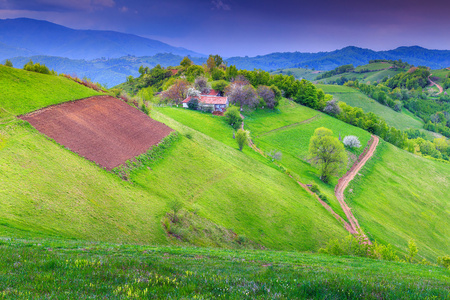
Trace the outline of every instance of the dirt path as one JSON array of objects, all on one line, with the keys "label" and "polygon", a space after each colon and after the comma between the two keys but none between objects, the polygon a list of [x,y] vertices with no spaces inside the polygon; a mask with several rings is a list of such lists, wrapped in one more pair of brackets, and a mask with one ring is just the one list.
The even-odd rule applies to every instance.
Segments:
[{"label": "dirt path", "polygon": [[350,207],[346,203],[344,199],[344,192],[346,188],[350,182],[358,173],[368,160],[372,157],[375,150],[378,144],[379,140],[377,136],[372,135],[369,145],[359,157],[358,159],[352,167],[344,176],[339,179],[338,183],[335,188],[335,194],[353,230],[360,234],[362,234],[366,240],[370,243],[369,239],[365,236],[362,231],[357,220],[352,213]]},{"label": "dirt path", "polygon": [[[304,184],[299,181],[296,182],[305,190],[310,194],[316,198],[322,206],[332,214],[344,227],[349,233],[353,235],[357,235],[358,233],[351,224],[347,222],[332,209],[330,205],[329,205],[325,202],[316,194],[310,190],[308,186]],[[268,156],[260,149],[255,145],[251,139],[249,139],[248,144],[253,150],[257,152],[264,157]],[[245,118],[242,114],[240,115],[243,120],[241,127],[243,130],[244,126],[244,120]],[[301,122],[299,122],[304,123],[308,121],[312,121],[310,120],[318,117],[316,116],[312,118]],[[288,174],[290,178],[293,178],[292,175]],[[288,126],[284,126],[286,127],[290,126],[289,124]],[[274,162],[277,166],[278,164]],[[295,123],[298,125],[299,123]]]},{"label": "dirt path", "polygon": [[433,86],[431,85],[436,85],[436,86],[439,90],[439,91],[438,95],[439,94],[443,93],[443,88],[438,84],[431,80],[432,73],[431,75],[430,73],[430,77],[429,75],[428,80],[429,80],[431,84],[429,85]]}]

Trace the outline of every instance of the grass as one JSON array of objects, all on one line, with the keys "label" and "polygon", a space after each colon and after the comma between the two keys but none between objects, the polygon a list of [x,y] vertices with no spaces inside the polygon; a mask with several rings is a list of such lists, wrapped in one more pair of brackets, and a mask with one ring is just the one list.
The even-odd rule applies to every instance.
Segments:
[{"label": "grass", "polygon": [[[223,165],[212,165],[195,154],[190,154],[194,160],[203,166],[202,170],[192,169],[179,162],[181,169],[165,168],[167,184],[160,186],[163,190],[174,190],[171,186],[174,178],[187,177],[183,192],[190,187],[185,196],[195,209],[199,210],[200,215],[244,235],[248,238],[265,246],[276,249],[301,249],[316,248],[325,241],[329,235],[323,236],[325,227],[339,235],[345,234],[345,230],[327,212],[313,197],[308,194],[293,180],[272,166],[267,166],[268,160],[260,156],[267,164],[263,164],[250,156],[237,150],[237,146],[230,135],[234,147],[229,147],[206,135],[183,124],[188,119],[181,117],[176,121],[168,116],[167,109],[160,112],[153,111],[153,116],[183,134],[190,134],[194,140],[198,139],[205,147],[203,151],[230,163],[234,161],[234,167]],[[136,175],[136,183],[149,182],[154,178],[152,172],[145,172]],[[192,119],[208,117],[208,115],[185,110]],[[209,179],[206,185],[195,177],[199,172]],[[209,116],[217,125],[216,130],[220,131],[222,120],[217,118]],[[248,153],[257,156],[256,152],[246,147]],[[316,211],[316,217],[305,212],[310,210]],[[179,161],[179,157],[175,156],[167,160]],[[204,169],[211,171],[209,175]],[[311,238],[301,238],[309,235]],[[279,233],[284,232],[285,236]]]},{"label": "grass", "polygon": [[381,80],[385,77],[391,77],[403,71],[401,70],[386,69],[384,70],[367,72],[365,73],[357,73],[351,72],[339,74],[328,78],[321,79],[319,82],[322,83],[334,82],[335,81],[342,77],[346,77],[347,79],[352,80],[355,78],[360,82],[365,83],[372,83],[376,81]]},{"label": "grass", "polygon": [[443,83],[448,77],[450,74],[450,70],[446,69],[440,69],[436,70],[431,70],[430,72],[432,73],[432,77],[436,77],[440,78],[436,81],[439,84]]},{"label": "grass", "polygon": [[440,267],[389,262],[350,257],[335,257],[292,252],[254,251],[238,251],[201,248],[178,248],[72,242],[4,240],[0,244],[0,295],[3,299],[66,298],[88,299],[97,298],[118,299],[161,298],[184,299],[372,299],[450,299],[449,278],[450,271]]},{"label": "grass", "polygon": [[399,113],[388,107],[379,103],[353,88],[343,86],[318,84],[317,87],[323,89],[325,93],[331,94],[336,99],[354,107],[358,107],[362,108],[364,112],[372,112],[386,120],[388,125],[392,126],[398,129],[405,130],[409,128],[416,129],[423,129],[423,122],[403,112]]},{"label": "grass", "polygon": [[269,72],[273,75],[281,74],[288,75],[293,75],[295,78],[299,79],[314,80],[319,74],[323,72],[324,71],[314,71],[309,69],[299,68],[288,68],[286,69],[278,70],[271,72]]},{"label": "grass", "polygon": [[326,212],[316,200],[302,189],[290,178],[276,169],[249,157],[237,150],[160,114],[159,118],[183,134],[190,133],[191,139],[184,136],[164,154],[164,158],[146,168],[133,171],[128,182],[123,181],[117,176],[104,170],[51,141],[24,122],[19,120],[0,126],[0,134],[3,139],[0,160],[0,224],[0,234],[21,236],[48,235],[71,239],[154,244],[166,245],[170,243],[161,223],[162,218],[169,210],[169,202],[176,199],[182,202],[186,210],[195,212],[204,219],[224,227],[265,247],[277,249],[317,250],[333,236],[343,236],[345,232],[341,225]]},{"label": "grass", "polygon": [[[345,195],[348,200],[349,204],[364,230],[373,238],[385,243],[391,243],[396,249],[404,249],[409,239],[414,239],[419,247],[419,256],[432,260],[438,256],[449,255],[450,235],[450,204],[448,195],[450,195],[450,165],[420,157],[399,149],[385,142],[381,142],[374,156],[356,179],[350,183]],[[352,189],[352,194],[348,191]]]},{"label": "grass", "polygon": [[91,89],[85,87],[61,76],[45,75],[4,66],[0,64],[0,108],[13,115],[20,115],[51,105],[101,94]]},{"label": "grass", "polygon": [[372,63],[365,65],[359,66],[355,68],[355,71],[359,71],[363,69],[369,70],[371,71],[378,70],[382,70],[387,69],[393,66],[393,64],[389,63],[377,62],[379,63]]},{"label": "grass", "polygon": [[[323,183],[319,178],[318,171],[308,163],[307,157],[309,141],[316,128],[325,127],[333,130],[334,136],[343,138],[347,135],[355,135],[359,137],[360,141],[363,146],[359,149],[349,153],[352,162],[360,154],[370,138],[370,134],[363,130],[353,126],[349,125],[324,114],[290,101],[286,101],[281,105],[277,111],[255,111],[246,116],[245,121],[245,126],[250,130],[254,144],[265,152],[274,150],[282,152],[282,158],[280,163],[291,172],[298,181],[307,184],[317,184],[322,192],[326,195],[333,210],[345,219],[345,216],[334,194],[334,187],[337,182],[337,176],[328,184]],[[285,121],[280,123],[280,116]],[[265,127],[267,131],[261,131]],[[276,126],[279,130],[273,130]],[[305,120],[308,122],[298,123]]]}]

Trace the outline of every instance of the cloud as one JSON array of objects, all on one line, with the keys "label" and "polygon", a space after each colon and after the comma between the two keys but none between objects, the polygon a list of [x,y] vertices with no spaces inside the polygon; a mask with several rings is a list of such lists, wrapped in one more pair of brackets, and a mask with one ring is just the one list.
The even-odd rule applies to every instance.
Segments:
[{"label": "cloud", "polygon": [[221,0],[212,0],[213,10],[223,10],[227,11],[231,10],[231,6],[225,3]]},{"label": "cloud", "polygon": [[37,11],[93,11],[100,10],[106,8],[110,8],[115,6],[115,0],[78,0],[74,1],[60,0],[24,0],[20,1],[8,0],[0,0],[0,9],[20,10]]}]

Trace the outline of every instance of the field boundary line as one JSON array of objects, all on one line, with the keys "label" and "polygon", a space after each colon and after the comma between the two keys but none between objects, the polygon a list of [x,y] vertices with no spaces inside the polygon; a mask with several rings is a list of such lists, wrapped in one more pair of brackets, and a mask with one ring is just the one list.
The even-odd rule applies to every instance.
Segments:
[{"label": "field boundary line", "polygon": [[272,133],[275,132],[290,128],[295,127],[299,125],[306,124],[314,121],[321,118],[322,116],[319,114],[316,115],[308,119],[304,120],[303,121],[291,124],[281,127],[268,131],[257,136],[254,138],[258,138]]}]

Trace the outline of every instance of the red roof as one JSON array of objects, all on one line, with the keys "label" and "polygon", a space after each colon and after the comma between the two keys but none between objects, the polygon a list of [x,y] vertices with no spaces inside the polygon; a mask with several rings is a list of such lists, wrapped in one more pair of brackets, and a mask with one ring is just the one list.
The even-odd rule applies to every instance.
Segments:
[{"label": "red roof", "polygon": [[[201,95],[199,101],[200,102],[206,104],[212,104],[223,105],[227,104],[227,97],[212,96],[206,95]],[[189,97],[182,101],[182,103],[188,103],[191,99],[191,97]]]}]

